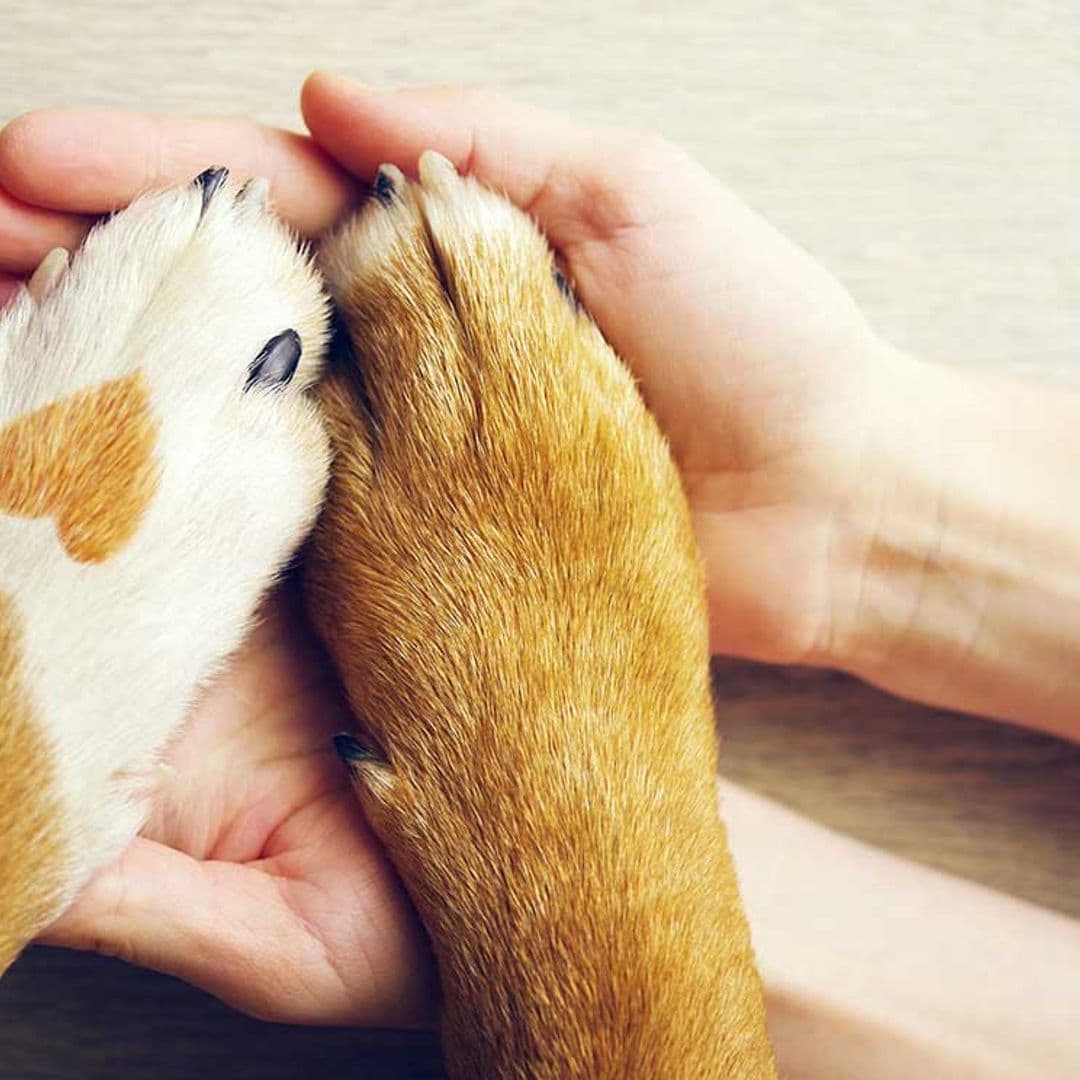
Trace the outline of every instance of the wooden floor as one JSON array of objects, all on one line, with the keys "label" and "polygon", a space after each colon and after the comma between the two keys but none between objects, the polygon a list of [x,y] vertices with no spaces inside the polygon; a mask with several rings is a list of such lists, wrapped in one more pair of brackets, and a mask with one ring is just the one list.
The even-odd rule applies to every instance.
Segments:
[{"label": "wooden floor", "polygon": [[[99,3],[82,0],[0,0],[0,121],[38,105],[86,102],[200,112],[238,112],[296,125],[295,90],[312,67],[335,67],[376,84],[461,81],[491,85],[580,115],[658,128],[680,141],[844,278],[877,326],[899,344],[946,362],[1080,374],[1080,50],[1080,10],[1046,0],[895,4],[885,0],[618,2],[540,4],[434,0],[374,7],[349,0]],[[1080,917],[1080,748],[981,721],[918,709],[838,676],[722,662],[715,665],[718,711],[728,774],[819,819],[884,847]],[[23,958],[0,988],[0,1080],[93,1080],[438,1076],[438,1057],[430,1036],[292,1029],[249,1022],[186,986],[103,959],[37,949]]]}]

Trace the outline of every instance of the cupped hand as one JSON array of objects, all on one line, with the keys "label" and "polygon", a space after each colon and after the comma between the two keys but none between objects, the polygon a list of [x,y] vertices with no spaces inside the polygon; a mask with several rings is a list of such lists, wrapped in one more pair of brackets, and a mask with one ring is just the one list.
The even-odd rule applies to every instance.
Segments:
[{"label": "cupped hand", "polygon": [[879,403],[897,404],[891,368],[900,360],[876,341],[851,298],[828,272],[733,196],[688,155],[660,138],[580,127],[562,118],[471,90],[431,89],[378,92],[323,73],[309,78],[302,96],[304,117],[317,143],[357,177],[370,178],[383,160],[412,172],[421,151],[431,146],[533,215],[561,255],[587,310],[638,378],[644,397],[669,439],[684,482],[707,572],[713,650],[777,662],[819,661],[830,652],[837,605],[848,598],[831,580],[837,517],[846,513]]},{"label": "cupped hand", "polygon": [[713,649],[770,661],[813,660],[826,652],[834,618],[829,556],[836,518],[857,475],[870,420],[888,400],[888,351],[880,348],[848,294],[824,269],[724,189],[689,156],[661,139],[579,127],[565,119],[468,89],[377,91],[329,74],[316,74],[305,84],[301,107],[315,141],[237,121],[178,119],[93,110],[38,113],[14,121],[0,140],[0,187],[35,210],[0,205],[0,239],[14,237],[24,265],[42,252],[47,234],[59,241],[74,228],[70,212],[89,216],[116,207],[147,186],[188,176],[213,160],[270,176],[284,213],[311,235],[338,218],[352,196],[348,175],[369,181],[384,160],[413,173],[420,151],[433,147],[535,216],[559,251],[586,307],[638,377],[645,397],[671,442],[689,497],[708,578]]},{"label": "cupped hand", "polygon": [[430,1020],[434,984],[426,944],[396,877],[366,825],[344,769],[332,749],[331,734],[350,725],[326,661],[309,634],[291,589],[272,599],[254,635],[198,705],[162,771],[149,823],[117,864],[100,873],[43,940],[113,955],[184,978],[240,1009],[260,1018],[297,1023],[403,1026]]},{"label": "cupped hand", "polygon": [[[829,545],[833,519],[852,476],[874,400],[882,393],[874,339],[847,294],[828,273],[723,189],[694,161],[663,140],[582,129],[557,117],[469,90],[374,91],[329,75],[315,75],[305,85],[301,104],[313,139],[234,120],[154,117],[111,110],[45,111],[20,117],[0,133],[0,301],[52,246],[77,244],[94,217],[123,206],[144,189],[189,179],[211,163],[269,177],[279,211],[312,237],[339,219],[384,160],[412,172],[421,151],[433,147],[534,215],[557,247],[585,305],[637,376],[680,464],[706,566],[714,648],[771,661],[812,657],[829,625]],[[430,967],[419,930],[330,753],[328,735],[347,721],[293,604],[278,597],[262,630],[197,710],[176,750],[150,825],[118,865],[104,872],[50,935],[54,941],[113,953],[185,977],[249,1012],[286,1021],[400,1023],[423,1017],[432,1003]]]}]

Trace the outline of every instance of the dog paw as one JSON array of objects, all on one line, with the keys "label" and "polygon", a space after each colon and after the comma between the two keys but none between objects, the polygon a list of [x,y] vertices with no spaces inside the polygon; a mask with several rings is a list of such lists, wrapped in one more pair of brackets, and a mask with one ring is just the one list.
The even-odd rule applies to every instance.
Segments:
[{"label": "dog paw", "polygon": [[[73,256],[54,251],[0,317],[0,915],[21,903],[38,921],[55,913],[91,871],[116,853],[141,824],[155,763],[198,687],[239,643],[260,597],[303,538],[319,506],[328,462],[324,433],[306,392],[321,371],[328,307],[311,262],[267,207],[268,184],[256,178],[237,190],[222,169],[212,169],[187,186],[149,194],[96,228]],[[27,876],[37,879],[37,901],[26,900]]]},{"label": "dog paw", "polygon": [[430,153],[421,157],[417,183],[384,166],[369,202],[324,248],[320,260],[352,346],[336,355],[320,395],[335,456],[326,501],[303,566],[309,608],[338,668],[362,729],[337,741],[371,821],[392,856],[428,930],[441,971],[445,1049],[453,1076],[771,1076],[760,989],[715,800],[715,755],[702,575],[687,506],[670,452],[629,374],[575,300],[544,238],[526,215]]},{"label": "dog paw", "polygon": [[[425,694],[409,711],[438,709],[464,693],[489,701],[512,670],[516,679],[532,678],[533,664],[522,657],[551,637],[553,663],[577,647],[570,638],[597,636],[589,671],[642,639],[645,624],[682,626],[697,648],[698,604],[678,605],[700,591],[700,576],[679,481],[665,444],[629,373],[576,301],[545,239],[528,217],[430,151],[421,158],[417,183],[390,165],[380,169],[369,203],[324,246],[319,260],[351,341],[351,355],[337,356],[320,391],[336,461],[308,566],[315,613],[326,625],[347,665],[363,666],[364,676],[348,681],[364,699],[353,703],[378,729],[400,710],[395,694]],[[404,745],[422,755],[431,744],[413,745],[409,731],[372,731],[391,756]],[[633,614],[617,615],[623,589],[635,595]]]},{"label": "dog paw", "polygon": [[[612,769],[636,768],[625,747],[664,743],[655,715],[701,717],[708,708],[700,572],[685,503],[669,452],[629,373],[573,298],[546,241],[528,217],[430,152],[420,159],[418,183],[384,165],[369,204],[324,247],[319,259],[351,340],[351,354],[336,356],[320,394],[336,461],[304,569],[313,619],[331,647],[368,743],[368,753],[349,753],[371,815],[393,847],[420,845],[418,890],[436,907],[458,891],[458,882],[436,878],[456,861],[445,845],[466,811],[481,821],[507,818],[499,803],[545,795],[553,821],[580,776],[617,741]],[[507,762],[550,763],[555,756],[569,788],[537,793]],[[495,827],[481,841],[494,865],[498,844],[515,842]],[[696,734],[709,746],[708,719]],[[417,841],[423,821],[434,833]]]},{"label": "dog paw", "polygon": [[[346,683],[375,743],[399,780],[419,759],[448,752],[451,729],[435,733],[417,717],[445,714],[456,700],[479,712],[452,731],[463,747],[480,738],[485,721],[500,744],[531,717],[484,717],[503,694],[518,704],[531,693],[546,695],[581,653],[580,682],[616,695],[608,676],[632,658],[641,684],[684,688],[686,655],[702,666],[701,577],[684,498],[667,446],[628,372],[576,301],[545,239],[526,215],[431,152],[421,157],[417,183],[390,165],[380,169],[369,203],[324,246],[319,259],[352,346],[335,360],[319,393],[336,457],[326,502],[306,564],[312,608],[346,670]],[[649,642],[655,632],[669,633],[673,647],[657,652]]]}]

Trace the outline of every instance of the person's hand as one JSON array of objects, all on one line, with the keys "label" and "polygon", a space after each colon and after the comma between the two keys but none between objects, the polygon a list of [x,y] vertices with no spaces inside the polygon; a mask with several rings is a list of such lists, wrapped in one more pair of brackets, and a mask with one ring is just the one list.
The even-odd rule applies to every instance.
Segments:
[{"label": "person's hand", "polygon": [[[681,464],[709,572],[716,646],[767,658],[800,652],[820,618],[819,536],[830,511],[830,493],[819,480],[839,439],[831,421],[857,383],[867,331],[844,292],[824,272],[723,191],[689,158],[665,143],[617,134],[595,136],[545,114],[465,91],[371,92],[328,76],[315,76],[304,87],[303,110],[316,139],[343,169],[308,139],[239,121],[156,118],[108,110],[44,111],[15,120],[0,135],[0,269],[10,290],[53,245],[74,246],[96,216],[123,206],[142,190],[188,179],[210,164],[227,164],[237,176],[267,175],[279,210],[305,234],[315,236],[345,213],[356,192],[349,174],[365,180],[386,160],[412,172],[421,151],[432,146],[536,215],[561,254],[586,306],[637,374]],[[119,865],[102,874],[49,936],[52,941],[109,952],[182,976],[250,1012],[285,1020],[399,1022],[420,1016],[431,1001],[428,964],[407,904],[370,839],[338,765],[328,755],[328,734],[346,723],[296,615],[278,602],[267,625],[195,714],[178,747],[150,824]]]},{"label": "person's hand", "polygon": [[[117,956],[182,977],[253,1015],[290,1022],[401,1025],[429,1021],[435,995],[426,942],[394,873],[369,830],[330,740],[333,732],[351,726],[324,656],[316,649],[292,591],[284,590],[269,603],[256,633],[199,704],[163,770],[149,823],[118,864],[99,874],[43,940]],[[0,305],[11,295],[50,247],[77,245],[96,214],[125,204],[150,182],[184,181],[225,155],[215,140],[226,141],[239,171],[272,173],[278,199],[294,224],[311,229],[337,214],[351,197],[351,183],[305,140],[240,124],[195,123],[190,165],[178,156],[171,172],[165,162],[186,143],[178,127],[109,151],[110,134],[125,140],[137,118],[96,113],[86,129],[64,133],[64,118],[43,114],[28,127],[17,123],[0,134],[5,177],[0,190]],[[138,173],[147,153],[159,154],[163,172],[149,176]]]},{"label": "person's hand", "polygon": [[[53,246],[75,246],[97,215],[122,207],[143,189],[188,180],[210,164],[227,164],[237,176],[267,175],[279,210],[305,234],[315,236],[344,213],[356,193],[349,175],[369,180],[384,159],[412,172],[420,152],[432,145],[536,215],[560,251],[586,305],[638,375],[682,466],[710,573],[718,646],[764,655],[799,649],[795,637],[817,600],[810,590],[796,621],[777,603],[760,603],[779,561],[786,572],[829,507],[800,484],[821,465],[826,389],[847,385],[865,330],[845,294],[827,275],[720,189],[692,160],[664,143],[611,134],[597,138],[549,116],[463,91],[376,94],[321,75],[306,86],[303,102],[310,128],[340,169],[310,140],[243,122],[150,117],[100,109],[46,112],[21,117],[0,133],[0,302]],[[118,865],[101,873],[46,940],[110,953],[184,977],[249,1012],[282,1021],[400,1023],[423,1017],[433,1001],[429,960],[409,908],[366,828],[342,770],[329,753],[329,735],[348,721],[291,599],[278,597],[260,631],[193,714],[157,796],[152,820]]]},{"label": "person's hand", "polygon": [[155,799],[152,819],[119,861],[96,877],[69,911],[42,939],[48,943],[91,949],[182,977],[246,1012],[265,1019],[297,1023],[402,1026],[429,1021],[434,1000],[432,974],[425,941],[394,874],[365,823],[347,775],[331,746],[331,734],[351,725],[323,656],[311,640],[295,598],[288,589],[270,601],[264,620],[228,670],[199,703],[171,755]]},{"label": "person's hand", "polygon": [[[644,395],[668,436],[683,474],[708,572],[714,649],[769,660],[799,660],[817,651],[830,626],[829,540],[831,520],[857,466],[864,426],[885,367],[873,354],[873,339],[851,299],[828,273],[728,193],[685,153],[659,139],[583,129],[549,114],[464,89],[375,92],[330,75],[315,75],[303,88],[303,113],[317,143],[355,177],[368,181],[384,160],[413,173],[421,150],[433,147],[534,215],[563,257],[585,306],[640,379]],[[144,186],[186,174],[211,160],[268,173],[288,214],[311,233],[328,224],[344,208],[341,183],[313,165],[312,148],[305,141],[220,121],[178,121],[85,110],[34,115],[14,122],[0,148],[0,186],[29,203],[93,214],[112,208]]]},{"label": "person's hand", "polygon": [[[239,121],[178,119],[99,110],[51,111],[19,118],[0,134],[0,294],[54,245],[75,243],[94,216],[122,206],[147,187],[188,179],[213,162],[270,177],[278,207],[306,234],[313,237],[344,214],[356,192],[349,174],[369,181],[384,160],[413,173],[420,151],[433,147],[535,215],[561,253],[584,303],[637,375],[681,465],[708,573],[713,647],[766,660],[828,659],[838,616],[832,568],[846,498],[867,468],[863,451],[873,429],[921,415],[921,387],[904,390],[911,369],[872,336],[847,294],[824,270],[728,194],[687,156],[660,140],[582,130],[563,120],[470,90],[377,91],[321,74],[309,80],[302,95],[305,117],[318,142]],[[335,863],[354,897],[350,908],[342,891],[324,911],[328,926],[348,910],[393,928],[381,942],[364,935],[324,943],[333,967],[355,973],[356,1008],[331,984],[313,987],[303,1009],[294,1008],[291,966],[296,949],[272,937],[234,937],[224,953],[232,963],[215,963],[217,943],[200,939],[206,908],[187,910],[182,882],[143,873],[143,840],[122,867],[105,875],[66,922],[68,942],[111,949],[177,972],[264,1016],[320,1018],[412,1015],[427,992],[419,990],[417,937],[385,865],[376,860],[360,818],[349,810],[350,841],[365,857]],[[903,499],[898,540],[877,544],[882,559],[912,576],[897,587],[894,575],[876,583],[905,629],[916,623],[902,602],[920,593],[917,576],[940,566],[924,550],[938,539],[942,423],[931,455],[914,429],[897,442],[934,480],[918,489],[926,511]],[[174,852],[154,850],[164,860],[227,853],[218,863],[195,862],[206,882],[224,865],[262,872],[255,843],[246,848],[256,865],[166,822],[214,820],[206,834],[220,837],[226,820],[210,801],[216,782],[190,759],[147,835],[176,844]],[[917,651],[894,672],[874,672],[884,684],[925,699],[926,653]],[[231,911],[258,924],[265,895],[236,893]],[[127,927],[140,925],[132,906],[152,911],[142,948],[124,938]],[[328,699],[293,715],[316,728],[333,706]],[[874,594],[855,558],[846,577],[860,596]],[[972,708],[970,683],[955,679],[953,704]],[[881,499],[867,502],[865,535],[874,538]],[[181,760],[204,726],[201,712],[177,752]],[[929,588],[923,603],[934,627],[945,625]],[[340,790],[340,774],[327,772],[315,786],[327,793]],[[268,819],[284,820],[292,811],[271,798]],[[954,596],[958,575],[942,564],[941,575]],[[970,644],[969,626],[961,621],[949,635]],[[144,942],[174,940],[167,958]],[[250,746],[257,754],[264,738],[253,727]],[[320,749],[333,720],[308,745]],[[234,725],[209,722],[206,731],[226,732]],[[995,687],[980,691],[991,713]],[[300,876],[321,873],[314,857]],[[988,657],[1000,671],[1002,649]],[[970,565],[974,545],[959,548]],[[941,636],[929,639],[940,658]]]},{"label": "person's hand", "polygon": [[355,176],[369,180],[383,160],[411,172],[422,150],[434,148],[535,216],[563,258],[586,308],[632,370],[670,442],[684,481],[707,574],[713,650],[773,662],[800,662],[840,668],[905,696],[1080,737],[1080,696],[1070,675],[1080,621],[1080,513],[1072,496],[1080,460],[1080,396],[1065,390],[929,364],[889,346],[872,332],[848,293],[825,269],[741,203],[686,154],[660,139],[582,128],[555,116],[473,91],[437,89],[377,92],[325,74],[310,78],[301,97],[305,119],[317,143]]},{"label": "person's hand", "polygon": [[889,365],[849,295],[825,270],[730,194],[687,154],[659,138],[581,128],[561,118],[473,91],[436,89],[376,92],[326,74],[309,79],[302,98],[305,119],[317,143],[356,176],[369,179],[384,159],[412,172],[420,152],[430,146],[534,215],[563,259],[586,308],[639,379],[646,400],[670,441],[683,477],[708,575],[713,649],[777,662],[810,659],[823,649],[831,634],[830,527],[856,472],[875,398],[885,396]]}]

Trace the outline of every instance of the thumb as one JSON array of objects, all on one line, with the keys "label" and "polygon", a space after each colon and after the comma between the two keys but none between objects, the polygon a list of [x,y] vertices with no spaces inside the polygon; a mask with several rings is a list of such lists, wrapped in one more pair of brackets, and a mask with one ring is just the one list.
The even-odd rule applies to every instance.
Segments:
[{"label": "thumb", "polygon": [[213,904],[204,863],[166,846],[140,837],[135,839],[120,859],[93,877],[71,907],[41,936],[41,943],[91,951],[180,976],[195,982],[210,963],[220,959],[214,952],[215,938],[221,935],[220,895]]}]

